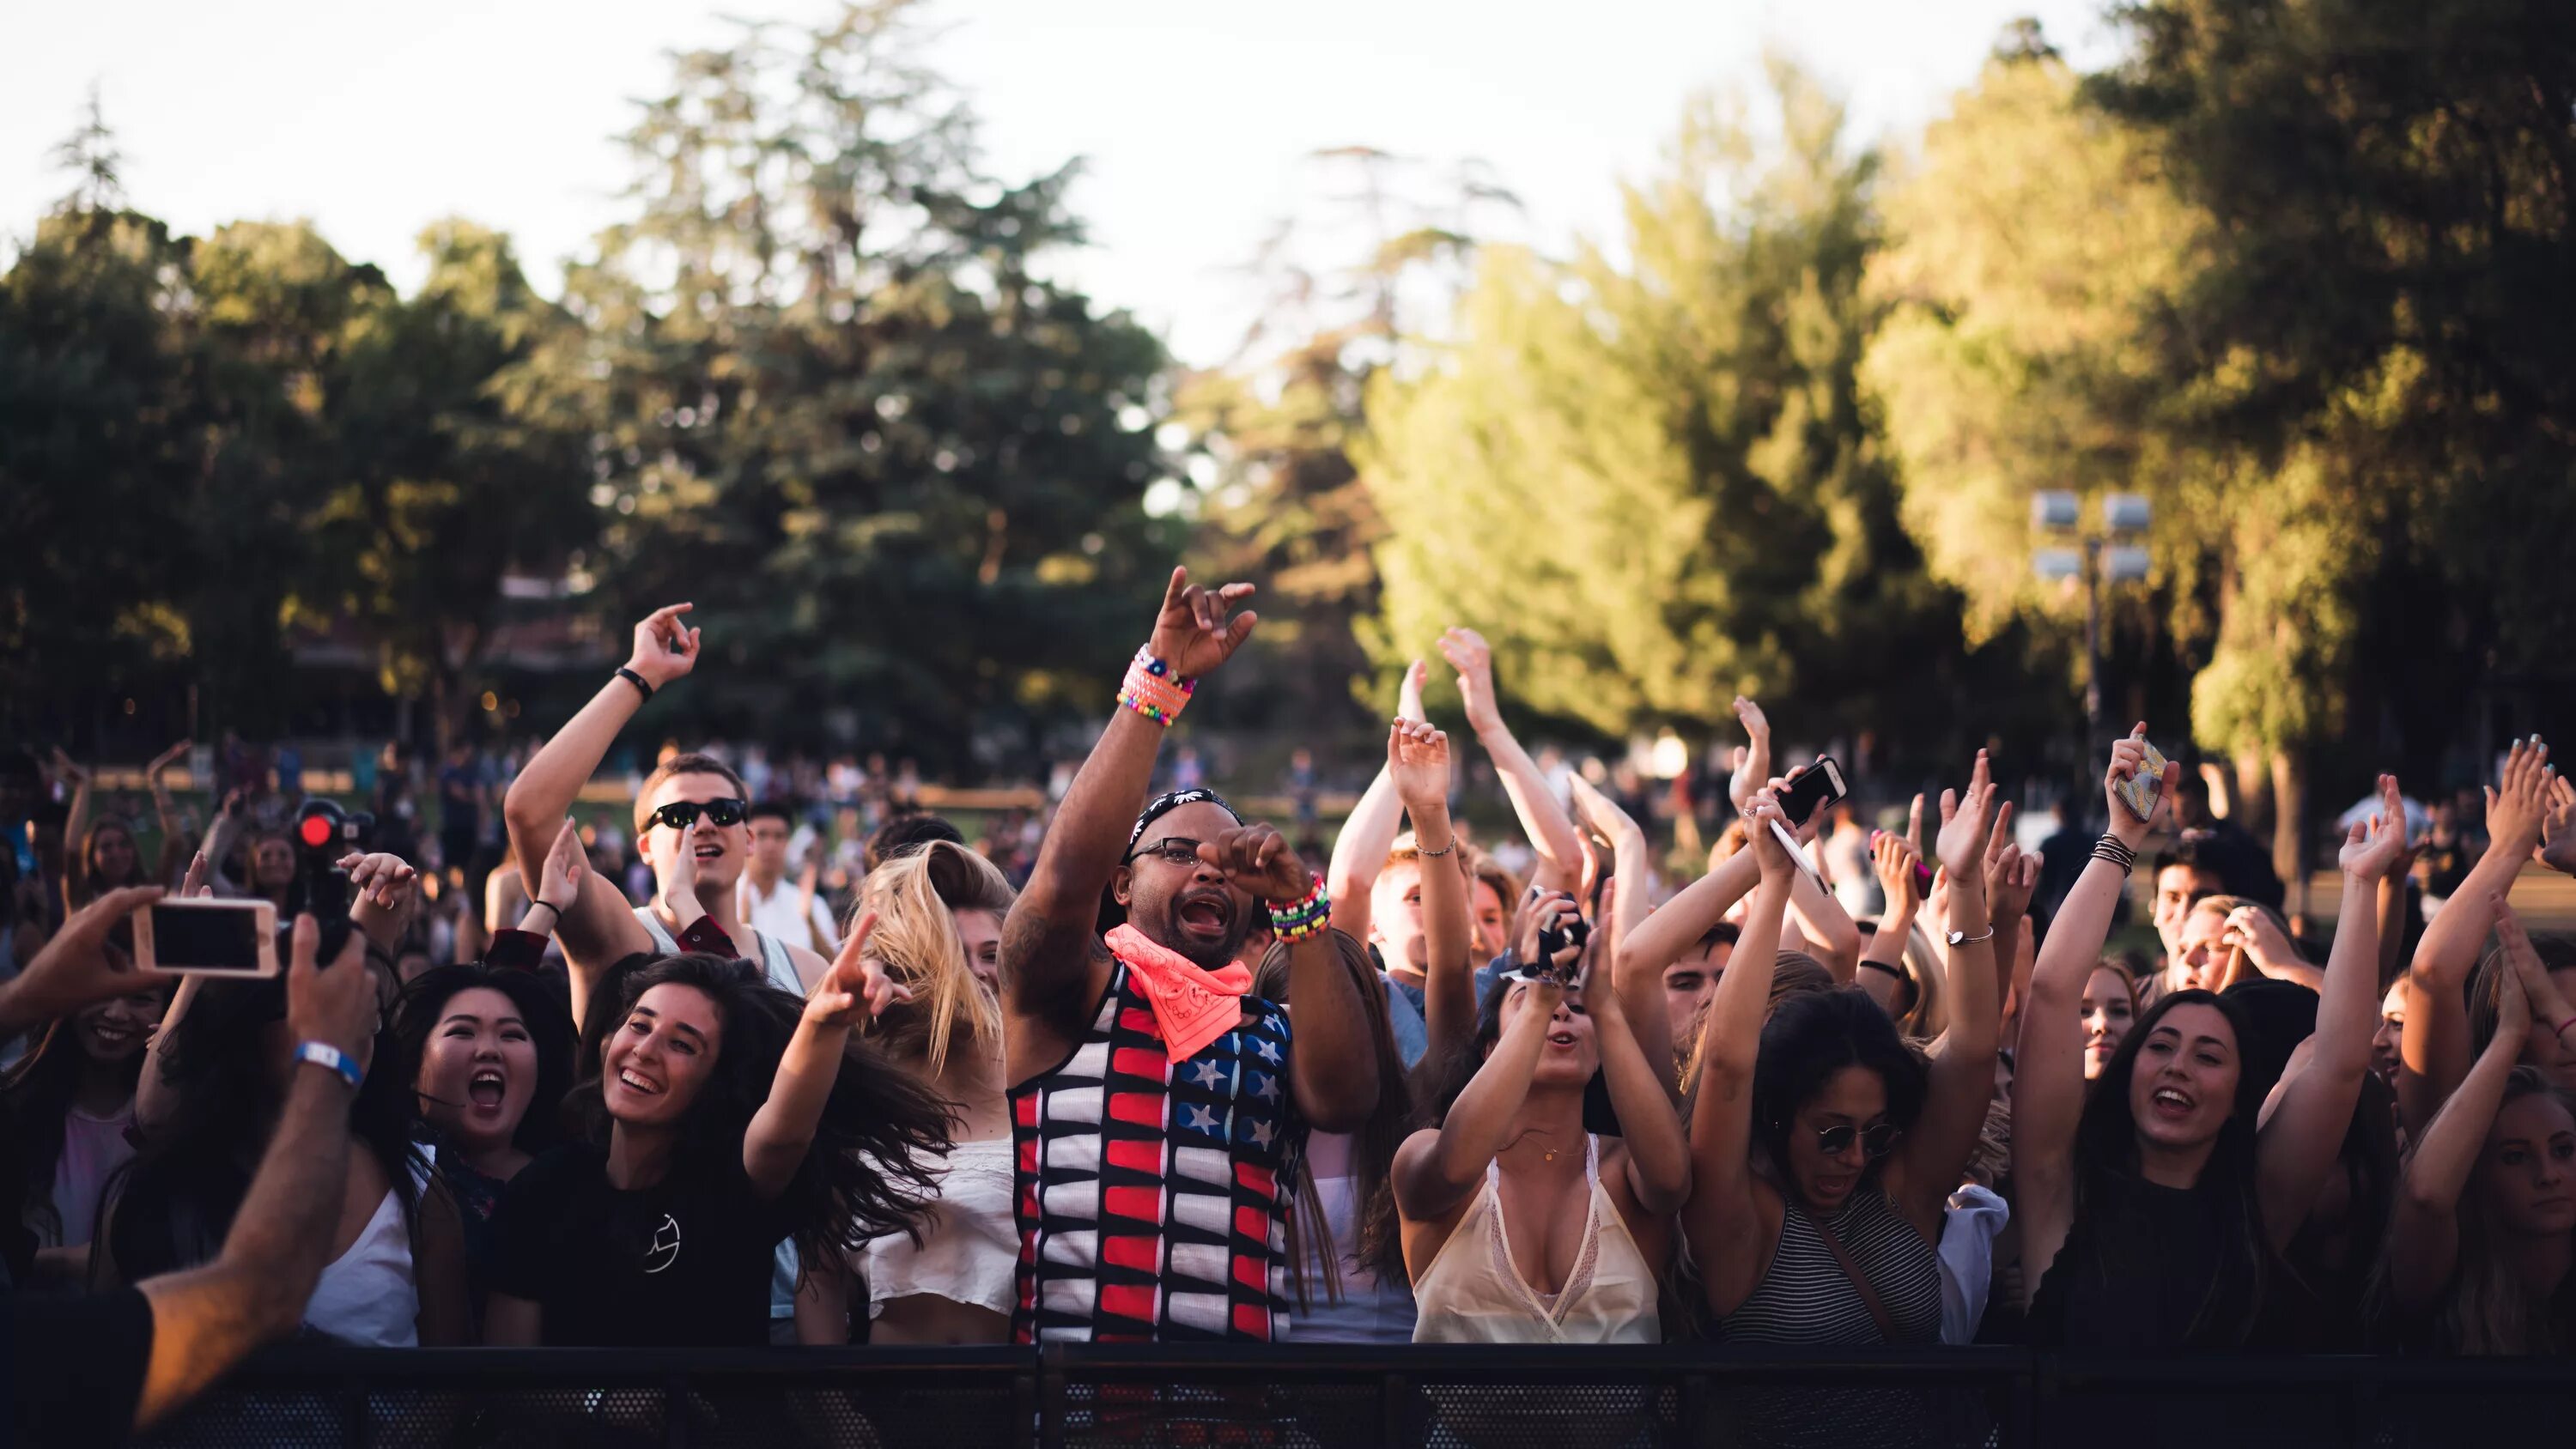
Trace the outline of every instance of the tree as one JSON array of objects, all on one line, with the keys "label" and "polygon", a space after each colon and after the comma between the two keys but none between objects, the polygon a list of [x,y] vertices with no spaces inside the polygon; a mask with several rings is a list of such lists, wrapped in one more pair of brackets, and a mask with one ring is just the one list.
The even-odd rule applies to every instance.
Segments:
[{"label": "tree", "polygon": [[1846,150],[1841,107],[1791,66],[1772,66],[1780,142],[1762,147],[1747,120],[1703,100],[1688,112],[1663,175],[1628,194],[1625,263],[1592,246],[1562,265],[1517,249],[1487,248],[1441,365],[1419,377],[1377,380],[1362,471],[1391,532],[1376,554],[1385,590],[1379,662],[1397,663],[1452,621],[1476,625],[1495,643],[1502,676],[1529,706],[1613,734],[1665,722],[1705,727],[1739,690],[1775,697],[1821,732],[1866,730],[1960,693],[1971,669],[1957,632],[1955,599],[1923,576],[1855,376],[1872,320],[1858,287],[1874,238],[1875,156]]},{"label": "tree", "polygon": [[598,555],[581,560],[621,612],[685,597],[731,663],[726,689],[689,698],[715,724],[810,740],[863,736],[958,764],[980,727],[1032,734],[1041,716],[1067,703],[1105,708],[1144,596],[1177,550],[1177,531],[1146,517],[1140,499],[1164,469],[1152,436],[1162,408],[1160,346],[1139,327],[1042,274],[1045,255],[1082,238],[1063,201],[1072,168],[1005,187],[979,171],[970,117],[920,59],[908,2],[854,4],[810,32],[747,26],[733,45],[676,57],[674,92],[650,103],[626,143],[637,168],[630,218],[601,237],[599,258],[571,271],[566,302],[586,332],[546,361],[594,422],[589,461],[606,527]]}]

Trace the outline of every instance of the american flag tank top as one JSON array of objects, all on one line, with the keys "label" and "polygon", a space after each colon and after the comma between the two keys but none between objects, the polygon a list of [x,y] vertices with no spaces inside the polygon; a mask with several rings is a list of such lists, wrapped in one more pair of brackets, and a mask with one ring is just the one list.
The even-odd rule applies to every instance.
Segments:
[{"label": "american flag tank top", "polygon": [[1016,1218],[1020,1236],[1014,1332],[1016,1341],[1174,1342],[1284,1339],[1287,1335],[1286,1215],[1306,1126],[1296,1114],[1286,1072],[1292,1033],[1285,1008],[1260,998],[1243,998],[1252,1018],[1184,1062],[1171,1062],[1153,1012],[1121,961],[1083,1042],[1062,1064],[1012,1090]]}]

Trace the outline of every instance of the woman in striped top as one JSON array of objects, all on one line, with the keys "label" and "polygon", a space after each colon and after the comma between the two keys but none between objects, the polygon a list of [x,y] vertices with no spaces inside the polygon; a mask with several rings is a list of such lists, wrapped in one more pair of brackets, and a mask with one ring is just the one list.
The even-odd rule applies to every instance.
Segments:
[{"label": "woman in striped top", "polygon": [[1691,1132],[1694,1192],[1682,1220],[1708,1305],[1728,1341],[1820,1345],[1936,1342],[1941,1318],[1937,1246],[1948,1196],[1958,1185],[1984,1119],[1999,1036],[1999,1007],[1985,889],[1995,792],[1982,751],[1965,797],[1945,791],[1936,853],[1946,873],[1952,1028],[1928,1068],[1908,1049],[1881,1007],[1854,988],[1793,996],[1764,1024],[1770,972],[1795,866],[1770,825],[1783,822],[1774,790],[1758,792],[1744,813],[1762,876],[1738,946],[1706,1017]]}]

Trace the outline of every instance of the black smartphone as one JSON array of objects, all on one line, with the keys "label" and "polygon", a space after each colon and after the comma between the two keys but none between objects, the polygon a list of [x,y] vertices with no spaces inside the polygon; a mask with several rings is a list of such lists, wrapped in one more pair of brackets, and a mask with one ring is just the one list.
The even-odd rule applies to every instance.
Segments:
[{"label": "black smartphone", "polygon": [[1818,811],[1846,797],[1848,791],[1837,762],[1829,757],[1821,757],[1781,791],[1777,798],[1783,814],[1793,829],[1803,827]]},{"label": "black smartphone", "polygon": [[135,964],[144,969],[183,973],[271,978],[279,973],[276,909],[268,900],[164,899],[132,915]]}]

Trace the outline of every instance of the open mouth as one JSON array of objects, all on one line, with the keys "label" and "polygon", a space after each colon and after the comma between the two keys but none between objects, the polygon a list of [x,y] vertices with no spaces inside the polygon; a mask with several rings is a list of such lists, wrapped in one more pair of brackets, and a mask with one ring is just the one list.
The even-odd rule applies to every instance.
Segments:
[{"label": "open mouth", "polygon": [[506,1094],[506,1078],[498,1069],[487,1067],[476,1070],[469,1082],[467,1092],[469,1103],[478,1110],[489,1111],[499,1110]]},{"label": "open mouth", "polygon": [[1208,892],[1184,897],[1178,902],[1174,914],[1175,923],[1183,931],[1210,939],[1223,939],[1230,928],[1233,916],[1232,901],[1222,893]]},{"label": "open mouth", "polygon": [[644,1095],[657,1095],[664,1089],[657,1083],[640,1075],[630,1068],[620,1069],[618,1076],[620,1085],[630,1091]]},{"label": "open mouth", "polygon": [[2167,1120],[2179,1120],[2188,1116],[2195,1105],[2191,1097],[2175,1088],[2157,1088],[2151,1099],[2151,1107],[2158,1117]]},{"label": "open mouth", "polygon": [[1558,1028],[1550,1032],[1546,1039],[1550,1048],[1571,1050],[1576,1044],[1578,1038],[1570,1029]]}]

